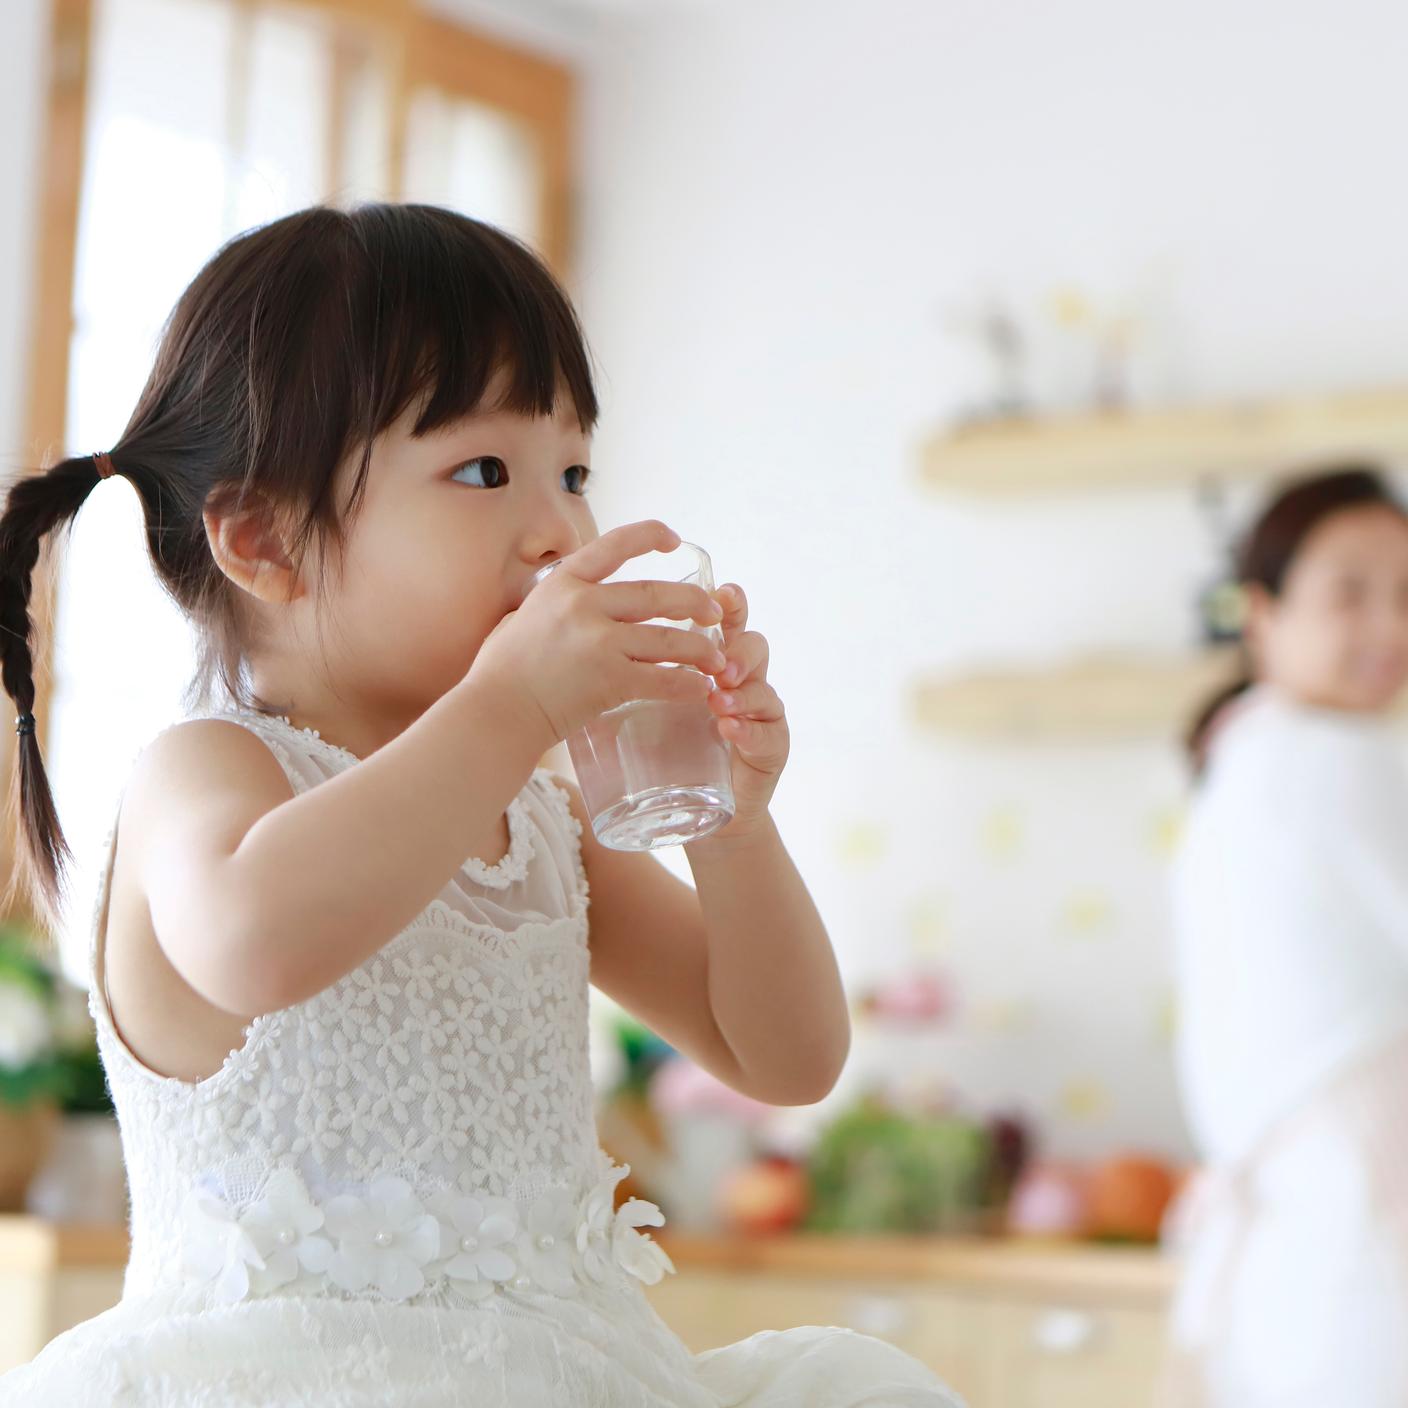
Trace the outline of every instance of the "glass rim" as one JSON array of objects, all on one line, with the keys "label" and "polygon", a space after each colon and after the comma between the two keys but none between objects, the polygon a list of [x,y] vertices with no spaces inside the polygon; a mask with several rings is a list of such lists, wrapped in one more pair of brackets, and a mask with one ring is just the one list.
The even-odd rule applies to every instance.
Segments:
[{"label": "glass rim", "polygon": [[[652,555],[667,557],[683,548],[689,548],[698,555],[699,562],[693,570],[683,576],[666,578],[629,578],[624,580],[666,580],[676,583],[686,582],[702,569],[706,569],[712,582],[712,558],[706,549],[691,541],[682,539],[673,550],[653,549],[646,553],[635,555],[622,564],[623,568],[631,563]],[[565,559],[560,558],[538,569],[533,573],[533,584],[537,585],[561,565]],[[603,581],[610,582],[614,578],[608,577]]]}]

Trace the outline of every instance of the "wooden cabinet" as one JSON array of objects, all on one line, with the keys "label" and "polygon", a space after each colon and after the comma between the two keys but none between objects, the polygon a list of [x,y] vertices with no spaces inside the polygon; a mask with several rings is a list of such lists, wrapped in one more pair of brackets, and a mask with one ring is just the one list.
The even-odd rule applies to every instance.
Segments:
[{"label": "wooden cabinet", "polygon": [[1156,1254],[1112,1249],[1036,1249],[1018,1244],[801,1238],[755,1243],[663,1238],[680,1271],[649,1291],[660,1316],[696,1351],[744,1338],[760,1330],[806,1325],[841,1325],[888,1340],[932,1367],[976,1408],[1137,1408],[1153,1402],[1163,1354],[1164,1308],[1171,1286],[1171,1270]]},{"label": "wooden cabinet", "polygon": [[0,1215],[0,1374],[30,1359],[55,1335],[107,1309],[120,1298],[128,1245],[126,1228],[103,1226],[58,1226],[24,1215]]},{"label": "wooden cabinet", "polygon": [[1020,1302],[992,1302],[983,1309],[990,1327],[990,1350],[985,1367],[985,1403],[1040,1408],[1086,1408],[1147,1405],[1153,1403],[1163,1351],[1164,1319],[1157,1311],[1086,1303]]}]

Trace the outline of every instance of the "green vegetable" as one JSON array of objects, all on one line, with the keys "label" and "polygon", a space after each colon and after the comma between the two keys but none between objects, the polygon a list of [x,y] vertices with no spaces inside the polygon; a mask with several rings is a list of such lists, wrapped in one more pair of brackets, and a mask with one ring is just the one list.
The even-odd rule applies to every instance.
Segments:
[{"label": "green vegetable", "polygon": [[993,1151],[991,1138],[983,1127],[957,1116],[907,1116],[869,1097],[837,1119],[821,1134],[809,1163],[813,1197],[807,1225],[811,1230],[842,1233],[945,1232],[975,1230],[988,1197]]}]

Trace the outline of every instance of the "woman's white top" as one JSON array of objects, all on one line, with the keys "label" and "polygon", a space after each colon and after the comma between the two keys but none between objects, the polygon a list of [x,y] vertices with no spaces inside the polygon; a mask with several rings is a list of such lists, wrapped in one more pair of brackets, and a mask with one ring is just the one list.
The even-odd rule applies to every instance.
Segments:
[{"label": "woman's white top", "polygon": [[1397,730],[1383,718],[1307,707],[1259,685],[1218,732],[1174,871],[1174,912],[1179,1005],[1177,1057],[1186,1110],[1195,1140],[1210,1163],[1236,1161],[1283,1115],[1356,1056],[1408,1026],[1408,772]]}]

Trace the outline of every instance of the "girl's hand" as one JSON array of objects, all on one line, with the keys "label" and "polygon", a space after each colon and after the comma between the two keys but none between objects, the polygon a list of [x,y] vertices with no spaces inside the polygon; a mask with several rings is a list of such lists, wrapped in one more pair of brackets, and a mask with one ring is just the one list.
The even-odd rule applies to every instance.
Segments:
[{"label": "girl's hand", "polygon": [[749,612],[743,589],[729,583],[713,594],[723,611],[725,667],[712,672],[718,686],[709,696],[709,707],[719,721],[720,735],[732,745],[732,781],[736,810],[730,822],[701,843],[747,836],[767,820],[769,804],[789,755],[790,733],[781,699],[766,679],[770,644],[760,632],[744,630]]},{"label": "girl's hand", "polygon": [[[707,675],[724,668],[724,659],[711,635],[650,622],[659,618],[711,625],[723,624],[721,606],[701,586],[661,581],[604,581],[630,558],[679,546],[679,536],[656,519],[615,528],[561,559],[556,569],[528,592],[519,608],[508,613],[482,643],[467,679],[490,684],[509,705],[507,714],[541,753],[591,720],[629,700],[654,699],[702,705],[712,691]],[[660,669],[662,663],[689,665],[692,669]]]}]

